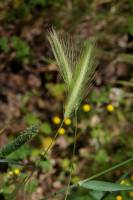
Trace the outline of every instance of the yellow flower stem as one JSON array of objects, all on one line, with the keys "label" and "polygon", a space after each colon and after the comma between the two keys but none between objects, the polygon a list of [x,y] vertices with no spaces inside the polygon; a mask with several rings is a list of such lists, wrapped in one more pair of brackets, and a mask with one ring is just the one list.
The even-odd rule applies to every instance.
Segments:
[{"label": "yellow flower stem", "polygon": [[52,148],[53,147],[57,137],[58,137],[59,133],[59,130],[62,126],[64,122],[64,119],[63,119],[60,126],[56,132],[56,133],[54,137],[53,139],[52,137],[52,140],[47,149],[45,150],[44,151],[44,156],[43,154],[44,158],[46,155]]}]

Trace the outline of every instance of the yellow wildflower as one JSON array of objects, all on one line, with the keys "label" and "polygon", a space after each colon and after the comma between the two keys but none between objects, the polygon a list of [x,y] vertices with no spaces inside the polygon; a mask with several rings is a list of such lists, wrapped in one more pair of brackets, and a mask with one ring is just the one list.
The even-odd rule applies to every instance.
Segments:
[{"label": "yellow wildflower", "polygon": [[124,180],[121,180],[120,184],[123,185],[127,184],[125,183],[127,182],[123,179]]},{"label": "yellow wildflower", "polygon": [[91,106],[88,104],[84,104],[82,108],[84,112],[89,112],[91,110]]},{"label": "yellow wildflower", "polygon": [[53,141],[51,137],[47,137],[41,140],[42,141],[42,145],[44,149],[45,147],[47,149],[50,145],[52,142]]},{"label": "yellow wildflower", "polygon": [[69,126],[71,123],[71,119],[70,118],[66,118],[64,121],[65,125]]},{"label": "yellow wildflower", "polygon": [[57,125],[61,123],[61,119],[57,116],[54,116],[52,119],[53,123]]},{"label": "yellow wildflower", "polygon": [[112,104],[108,104],[106,108],[108,112],[113,112],[114,110],[114,106]]},{"label": "yellow wildflower", "polygon": [[133,191],[131,191],[130,193],[129,191],[129,196],[132,197],[133,197]]},{"label": "yellow wildflower", "polygon": [[11,171],[9,171],[8,174],[9,177],[13,176],[13,172]]},{"label": "yellow wildflower", "polygon": [[130,178],[131,181],[133,181],[133,174]]},{"label": "yellow wildflower", "polygon": [[15,169],[13,170],[15,171],[13,171],[15,175],[19,176],[18,175],[20,174],[20,170],[17,168]]},{"label": "yellow wildflower", "polygon": [[123,200],[122,196],[121,195],[117,195],[119,196],[116,196],[116,200]]},{"label": "yellow wildflower", "polygon": [[65,133],[65,129],[63,128],[59,128],[58,132],[60,135],[64,135]]},{"label": "yellow wildflower", "polygon": [[122,180],[121,180],[120,184],[123,185],[128,185],[126,186],[130,185],[128,181],[129,180],[124,179]]}]

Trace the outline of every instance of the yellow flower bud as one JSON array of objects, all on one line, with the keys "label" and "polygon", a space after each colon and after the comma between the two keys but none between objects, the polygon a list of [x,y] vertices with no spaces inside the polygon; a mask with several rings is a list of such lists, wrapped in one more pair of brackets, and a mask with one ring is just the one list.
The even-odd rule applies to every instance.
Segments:
[{"label": "yellow flower bud", "polygon": [[108,112],[113,112],[114,110],[114,106],[112,104],[108,104],[106,108]]},{"label": "yellow flower bud", "polygon": [[65,129],[63,128],[59,128],[58,132],[60,135],[64,135],[65,133]]},{"label": "yellow flower bud", "polygon": [[19,175],[20,174],[20,170],[17,168],[15,169],[13,170],[15,171],[13,171],[15,175]]},{"label": "yellow flower bud", "polygon": [[117,195],[119,196],[116,196],[116,200],[123,200],[122,196],[121,195]]},{"label": "yellow flower bud", "polygon": [[133,191],[131,191],[130,193],[129,191],[129,196],[132,197],[133,197]]},{"label": "yellow flower bud", "polygon": [[9,177],[13,176],[13,172],[11,171],[9,171],[8,174]]},{"label": "yellow flower bud", "polygon": [[88,104],[84,104],[82,108],[84,112],[89,112],[91,110],[91,106]]},{"label": "yellow flower bud", "polygon": [[71,123],[71,119],[67,118],[64,120],[65,125],[69,126]]},{"label": "yellow flower bud", "polygon": [[131,181],[133,181],[133,174],[130,178]]},{"label": "yellow flower bud", "polygon": [[51,137],[47,137],[41,140],[42,142],[42,144],[43,148],[47,148],[46,149],[51,145],[52,141],[53,141]]},{"label": "yellow flower bud", "polygon": [[54,116],[52,119],[53,123],[57,125],[61,123],[61,119],[57,116]]},{"label": "yellow flower bud", "polygon": [[126,186],[130,185],[127,179],[122,179],[124,180],[121,180],[120,184],[123,185],[128,185]]},{"label": "yellow flower bud", "polygon": [[120,184],[123,185],[127,184],[125,183],[127,182],[123,179],[124,180],[121,180]]}]

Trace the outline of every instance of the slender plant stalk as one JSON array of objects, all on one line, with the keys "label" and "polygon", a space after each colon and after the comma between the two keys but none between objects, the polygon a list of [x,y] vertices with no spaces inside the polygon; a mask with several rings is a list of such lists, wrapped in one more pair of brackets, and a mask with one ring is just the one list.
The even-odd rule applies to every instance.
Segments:
[{"label": "slender plant stalk", "polygon": [[0,164],[3,163],[8,163],[14,165],[22,166],[26,166],[27,165],[19,162],[13,161],[15,160],[5,159],[0,159]]},{"label": "slender plant stalk", "polygon": [[77,114],[75,111],[75,129],[74,138],[74,142],[72,156],[72,164],[71,165],[69,179],[67,189],[65,196],[65,200],[67,199],[69,192],[70,187],[69,189],[70,185],[72,176],[73,168],[73,166],[74,158],[76,150],[76,144],[77,130]]},{"label": "slender plant stalk", "polygon": [[50,144],[49,145],[46,150],[43,151],[42,156],[45,157],[47,153],[51,150],[55,143],[57,136],[58,138],[59,133],[59,129],[63,126],[64,120],[62,120],[60,127],[58,129],[55,134],[54,138],[52,138],[52,140]]},{"label": "slender plant stalk", "polygon": [[112,167],[97,174],[90,177],[91,178],[84,179],[84,180],[79,182],[79,185],[83,183],[91,180],[103,175],[114,170],[127,164],[132,161],[133,161],[133,158],[131,158],[118,164]]},{"label": "slender plant stalk", "polygon": [[[69,189],[73,189],[78,187],[83,183],[89,181],[90,181],[99,177],[106,174],[107,173],[108,173],[114,170],[127,164],[133,161],[133,157],[116,165],[103,171],[96,174],[88,178],[78,182],[77,184],[74,184],[69,187]],[[67,188],[68,187],[66,187],[62,189],[52,194],[51,194],[45,198],[39,200],[47,200],[49,198],[65,192],[66,192]]]}]

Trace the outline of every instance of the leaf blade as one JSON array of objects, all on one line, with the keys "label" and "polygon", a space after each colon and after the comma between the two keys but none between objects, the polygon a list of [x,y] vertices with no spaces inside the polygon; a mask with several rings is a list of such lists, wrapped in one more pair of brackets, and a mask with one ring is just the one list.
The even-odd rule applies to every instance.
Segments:
[{"label": "leaf blade", "polygon": [[79,186],[87,189],[99,191],[109,192],[124,191],[129,191],[133,190],[133,186],[122,185],[117,183],[108,182],[100,181],[85,181],[87,182],[80,181],[79,184]]}]

